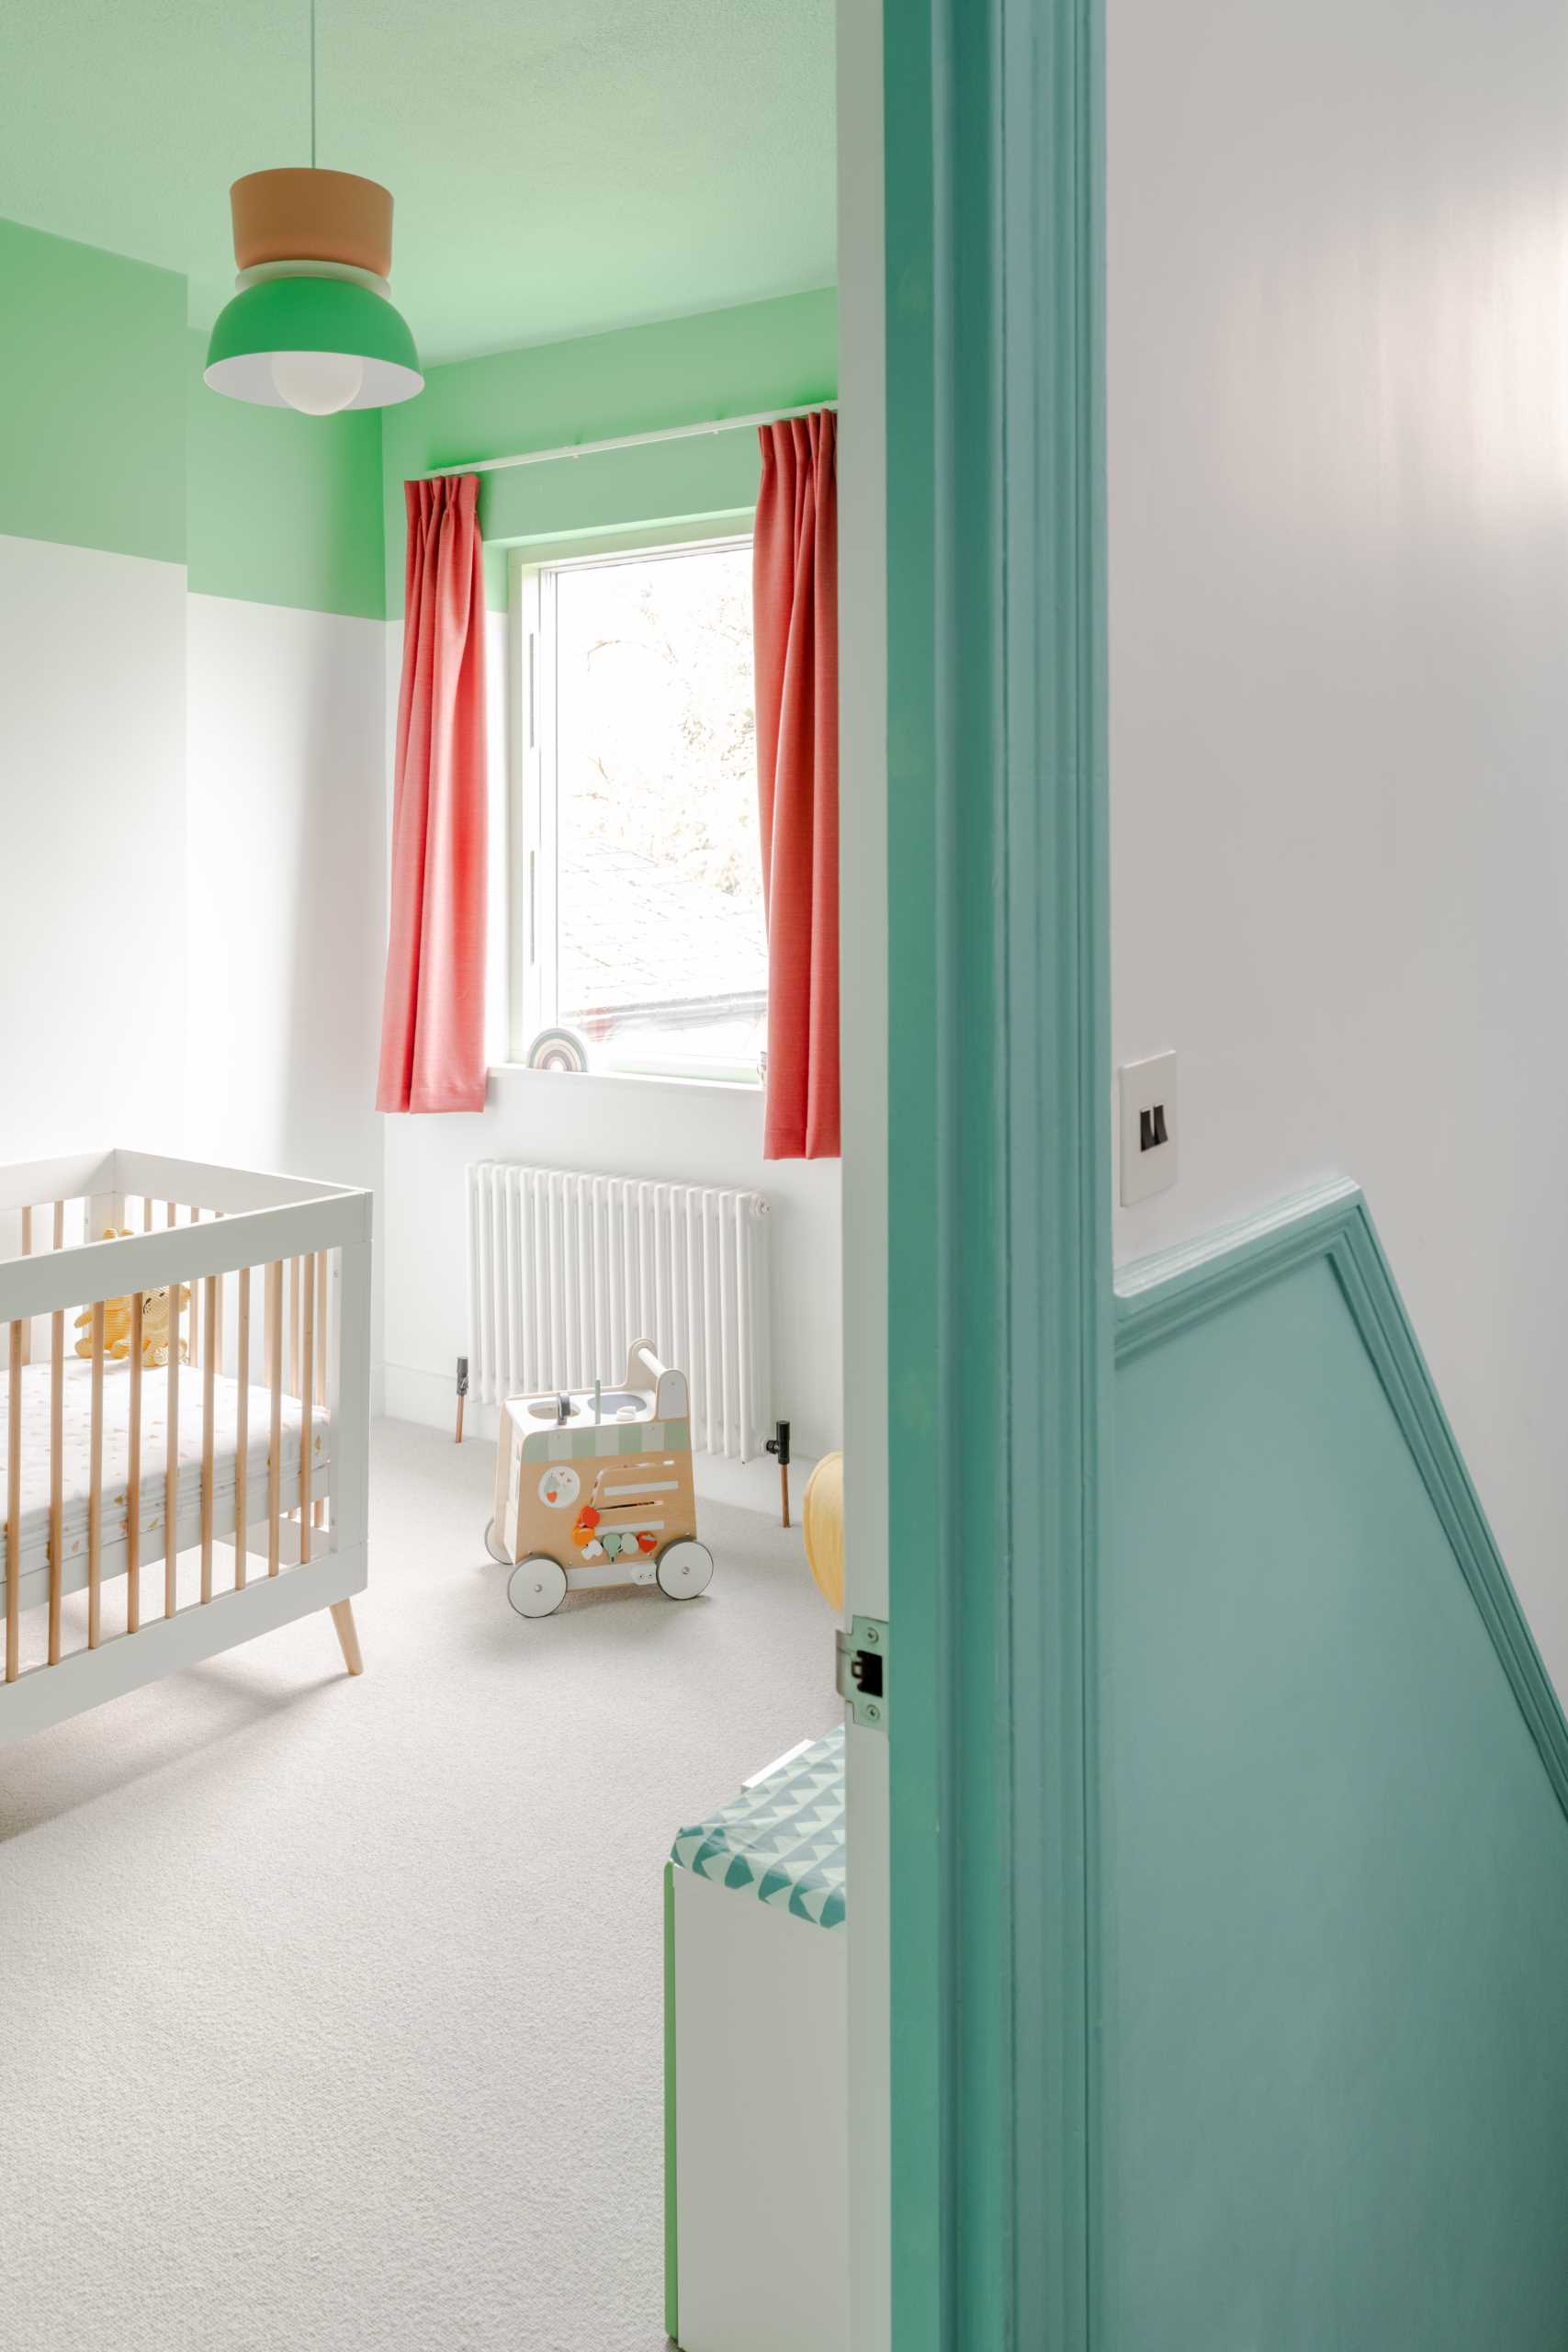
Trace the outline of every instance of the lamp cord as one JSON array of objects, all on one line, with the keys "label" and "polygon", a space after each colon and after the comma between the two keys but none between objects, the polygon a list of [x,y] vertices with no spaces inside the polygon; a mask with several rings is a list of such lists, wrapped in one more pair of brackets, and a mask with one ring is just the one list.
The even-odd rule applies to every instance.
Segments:
[{"label": "lamp cord", "polygon": [[316,0],[310,0],[310,167],[315,170],[317,159],[317,16]]}]

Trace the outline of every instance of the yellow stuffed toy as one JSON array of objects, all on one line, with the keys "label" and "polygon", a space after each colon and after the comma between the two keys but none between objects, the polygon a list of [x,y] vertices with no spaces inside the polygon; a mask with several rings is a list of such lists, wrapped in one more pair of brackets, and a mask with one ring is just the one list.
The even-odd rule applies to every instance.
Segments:
[{"label": "yellow stuffed toy", "polygon": [[[147,1367],[166,1366],[169,1359],[171,1309],[168,1287],[142,1295],[142,1363]],[[130,1296],[104,1301],[104,1350],[106,1358],[118,1362],[129,1358],[131,1310]],[[86,1335],[77,1340],[75,1351],[79,1357],[88,1358],[94,1353],[91,1336],[92,1310],[87,1308],[76,1319],[74,1329]],[[186,1361],[185,1340],[177,1339],[177,1317],[190,1300],[189,1287],[180,1284],[175,1316],[179,1361]],[[103,1239],[131,1238],[128,1229],[104,1228]]]},{"label": "yellow stuffed toy", "polygon": [[[150,1366],[165,1366],[170,1359],[171,1291],[164,1287],[145,1294],[143,1299],[143,1363]],[[177,1337],[178,1316],[189,1303],[190,1292],[188,1285],[179,1285],[176,1303],[173,1311],[178,1358],[183,1363],[186,1359],[186,1340]]]}]

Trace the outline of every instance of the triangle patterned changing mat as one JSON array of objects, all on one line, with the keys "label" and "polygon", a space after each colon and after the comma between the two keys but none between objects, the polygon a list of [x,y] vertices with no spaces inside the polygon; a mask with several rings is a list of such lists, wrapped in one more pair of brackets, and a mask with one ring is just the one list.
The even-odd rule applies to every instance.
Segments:
[{"label": "triangle patterned changing mat", "polygon": [[765,1779],[746,1789],[703,1823],[680,1831],[671,1850],[674,1864],[821,1928],[840,1928],[845,1921],[844,1790],[844,1732],[840,1725],[804,1748]]}]

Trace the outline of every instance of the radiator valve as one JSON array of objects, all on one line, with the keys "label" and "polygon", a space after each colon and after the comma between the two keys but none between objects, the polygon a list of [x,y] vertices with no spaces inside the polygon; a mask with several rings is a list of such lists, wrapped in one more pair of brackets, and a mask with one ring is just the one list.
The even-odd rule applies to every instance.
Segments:
[{"label": "radiator valve", "polygon": [[775,1425],[775,1436],[766,1442],[766,1450],[777,1457],[780,1468],[782,1505],[782,1525],[786,1529],[791,1526],[789,1485],[790,1446],[790,1421],[781,1419]]}]

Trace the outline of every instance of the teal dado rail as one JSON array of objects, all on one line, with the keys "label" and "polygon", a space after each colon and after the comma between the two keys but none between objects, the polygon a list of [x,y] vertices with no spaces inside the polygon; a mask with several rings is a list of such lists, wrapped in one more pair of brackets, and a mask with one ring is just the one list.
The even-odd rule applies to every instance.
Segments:
[{"label": "teal dado rail", "polygon": [[1551,2352],[1568,2346],[1568,1729],[1522,1616],[1359,1192],[1346,1185],[1297,1203],[1223,1241],[1132,1269],[1118,1297],[1114,1545],[1100,1587],[1100,2145],[1096,2168],[1096,2341],[1122,2352]]}]

